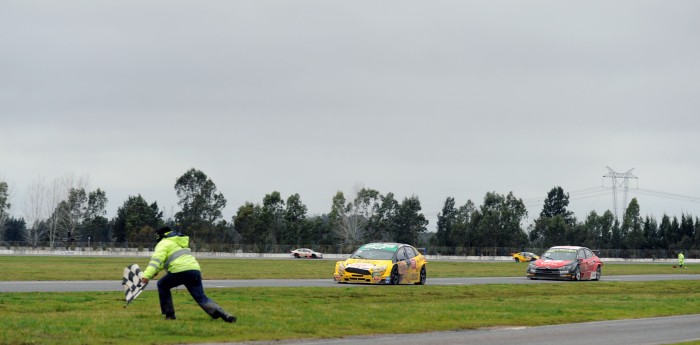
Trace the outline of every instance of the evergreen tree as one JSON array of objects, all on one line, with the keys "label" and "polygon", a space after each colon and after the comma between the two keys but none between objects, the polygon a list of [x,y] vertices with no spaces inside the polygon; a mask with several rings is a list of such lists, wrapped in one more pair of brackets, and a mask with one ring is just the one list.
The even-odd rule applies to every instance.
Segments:
[{"label": "evergreen tree", "polygon": [[681,214],[681,221],[680,225],[679,234],[681,238],[678,244],[678,249],[687,249],[692,247],[694,234],[694,227],[693,220],[692,216],[685,214]]},{"label": "evergreen tree", "polygon": [[427,232],[426,226],[429,224],[421,212],[421,207],[420,202],[417,196],[413,196],[409,198],[405,198],[399,207],[395,222],[397,226],[395,229],[399,231],[392,237],[398,242],[411,244],[417,247],[420,234]]},{"label": "evergreen tree", "polygon": [[388,193],[384,196],[380,196],[380,203],[376,212],[371,221],[372,227],[365,237],[367,241],[394,241],[393,235],[399,231],[397,221],[400,205],[395,199],[393,193]]},{"label": "evergreen tree", "polygon": [[451,247],[457,244],[454,240],[455,236],[454,235],[455,228],[457,221],[457,210],[455,207],[455,201],[453,197],[448,197],[445,201],[442,210],[437,217],[437,226],[436,233],[438,245]]},{"label": "evergreen tree", "polygon": [[5,223],[5,242],[17,244],[21,243],[24,244],[24,235],[26,227],[26,223],[24,219],[20,218],[8,217]]},{"label": "evergreen tree", "polygon": [[601,248],[605,248],[607,249],[612,248],[612,237],[613,229],[616,228],[617,221],[614,215],[610,210],[606,210],[603,215],[599,219],[599,223],[601,234],[600,233],[601,243]]},{"label": "evergreen tree", "polygon": [[562,188],[558,186],[550,190],[544,202],[543,208],[538,219],[535,220],[535,224],[529,235],[531,242],[541,243],[543,248],[568,242],[573,239],[573,233],[576,220],[572,212],[567,209],[569,202],[569,194],[564,192]]},{"label": "evergreen tree", "polygon": [[332,199],[331,210],[329,214],[329,221],[330,225],[335,237],[341,241],[346,243],[345,234],[343,228],[343,220],[346,216],[345,205],[346,200],[342,191],[338,191]]},{"label": "evergreen tree", "polygon": [[255,205],[249,202],[247,202],[238,208],[236,216],[232,220],[235,230],[241,237],[241,242],[244,244],[255,245],[259,247],[264,245],[264,239],[267,234],[263,229],[262,225],[262,209],[259,205]]},{"label": "evergreen tree", "polygon": [[227,202],[223,194],[218,192],[215,183],[203,172],[192,168],[176,180],[175,186],[175,190],[178,197],[181,210],[175,214],[175,218],[181,230],[189,234],[192,240],[195,241],[198,233],[202,236],[204,241],[209,237],[219,237],[215,234],[210,233],[215,229],[217,229],[216,224],[222,217],[222,211]]},{"label": "evergreen tree", "polygon": [[671,227],[671,220],[668,215],[664,214],[662,217],[658,232],[660,238],[659,243],[661,248],[669,248],[669,246],[673,241],[673,235]]},{"label": "evergreen tree", "polygon": [[642,226],[642,219],[640,215],[640,209],[636,198],[633,198],[625,211],[621,230],[621,240],[626,244],[627,248],[634,249],[639,249],[643,247],[645,241]]},{"label": "evergreen tree", "polygon": [[284,214],[284,218],[286,225],[281,243],[288,244],[310,244],[314,242],[314,238],[311,227],[306,223],[306,217],[307,207],[301,201],[299,194],[294,194],[287,198],[286,207]]},{"label": "evergreen tree", "polygon": [[683,235],[680,228],[680,224],[677,217],[675,215],[671,222],[669,233],[669,244],[668,249],[675,250],[679,249],[680,245]]},{"label": "evergreen tree", "polygon": [[644,243],[642,248],[647,249],[654,249],[659,247],[659,241],[660,239],[658,233],[658,225],[655,219],[649,216],[646,216],[643,225],[643,231]]},{"label": "evergreen tree", "polygon": [[284,210],[285,204],[279,192],[273,191],[272,193],[265,195],[263,199],[261,225],[267,230],[266,233],[267,237],[265,240],[266,244],[275,245],[279,244],[278,240],[278,236],[285,231],[284,226],[285,228],[284,218],[285,212]]},{"label": "evergreen tree", "polygon": [[564,192],[563,187],[558,186],[551,189],[548,193],[547,197],[544,201],[543,209],[540,214],[540,217],[551,218],[557,216],[562,216],[563,220],[570,226],[575,225],[576,221],[573,212],[569,211],[567,208],[569,204],[569,194]]},{"label": "evergreen tree", "polygon": [[693,242],[691,248],[697,249],[700,248],[700,220],[696,216],[695,221],[694,231]]},{"label": "evergreen tree", "polygon": [[527,211],[521,199],[514,198],[512,191],[505,197],[494,192],[488,192],[485,197],[483,205],[481,207],[481,214],[477,228],[477,232],[483,241],[480,246],[484,247],[488,246],[493,248],[496,253],[498,247],[506,247],[521,246],[527,243],[527,236],[520,226],[521,223],[527,215]]},{"label": "evergreen tree", "polygon": [[586,219],[583,224],[583,230],[585,233],[585,240],[583,241],[583,245],[590,248],[599,248],[602,241],[602,228],[600,218],[595,211],[591,211],[588,215]]},{"label": "evergreen tree", "polygon": [[163,214],[159,209],[156,201],[149,205],[141,195],[128,197],[122,206],[117,209],[117,215],[112,221],[112,235],[117,243],[122,243],[128,241],[132,242],[147,243],[153,242],[154,238],[154,230],[163,224],[162,218]]},{"label": "evergreen tree", "polygon": [[474,229],[473,223],[474,213],[476,209],[474,204],[470,199],[465,204],[459,207],[456,214],[455,223],[453,226],[452,236],[455,242],[458,246],[469,247],[471,246]]},{"label": "evergreen tree", "polygon": [[330,217],[324,214],[322,215],[315,215],[308,218],[306,222],[307,226],[311,228],[311,232],[313,236],[314,241],[311,243],[321,245],[334,245],[338,243],[334,235],[333,231],[331,227]]}]

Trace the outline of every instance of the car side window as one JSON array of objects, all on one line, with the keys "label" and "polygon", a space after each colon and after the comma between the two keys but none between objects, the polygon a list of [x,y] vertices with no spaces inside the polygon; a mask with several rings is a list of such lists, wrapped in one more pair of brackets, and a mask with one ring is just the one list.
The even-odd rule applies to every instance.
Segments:
[{"label": "car side window", "polygon": [[397,252],[397,260],[399,261],[406,260],[406,255],[404,249],[405,248],[399,248]]},{"label": "car side window", "polygon": [[584,254],[584,250],[579,250],[577,256],[578,259],[585,259],[586,257],[585,252]]},{"label": "car side window", "polygon": [[418,255],[416,254],[415,250],[411,247],[404,247],[404,248],[406,251],[406,255],[408,259],[412,258]]},{"label": "car side window", "polygon": [[585,249],[585,253],[587,258],[593,258],[594,255],[591,250],[587,249]]}]

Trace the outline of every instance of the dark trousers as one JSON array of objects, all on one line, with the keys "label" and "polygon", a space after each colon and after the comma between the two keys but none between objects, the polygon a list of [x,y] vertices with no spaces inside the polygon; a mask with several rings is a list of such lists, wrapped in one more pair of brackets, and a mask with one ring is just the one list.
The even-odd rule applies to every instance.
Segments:
[{"label": "dark trousers", "polygon": [[198,270],[191,270],[175,273],[168,273],[162,278],[158,280],[157,284],[162,315],[171,316],[175,316],[174,306],[172,298],[171,289],[184,284],[194,301],[201,306],[207,305],[210,300],[206,295],[202,283],[201,272]]}]

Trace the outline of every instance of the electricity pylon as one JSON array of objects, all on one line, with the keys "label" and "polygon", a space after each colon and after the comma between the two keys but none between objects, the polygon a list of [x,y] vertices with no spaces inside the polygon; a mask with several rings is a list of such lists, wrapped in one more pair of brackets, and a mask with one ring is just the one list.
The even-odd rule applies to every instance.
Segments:
[{"label": "electricity pylon", "polygon": [[[633,168],[624,173],[620,173],[616,172],[611,168],[607,166],[608,174],[603,176],[605,178],[612,178],[612,184],[613,208],[616,218],[619,219],[617,211],[618,210],[617,201],[617,196],[618,188],[623,188],[623,205],[622,214],[624,214],[628,205],[627,196],[628,195],[629,179],[637,179],[636,175],[632,174]],[[618,183],[618,179],[621,179],[622,181]]]}]

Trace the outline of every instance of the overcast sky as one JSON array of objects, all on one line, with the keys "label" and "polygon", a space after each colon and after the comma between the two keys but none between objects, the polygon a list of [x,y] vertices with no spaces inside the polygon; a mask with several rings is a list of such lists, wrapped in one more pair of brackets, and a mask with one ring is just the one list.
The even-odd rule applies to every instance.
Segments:
[{"label": "overcast sky", "polygon": [[[107,191],[109,219],[129,196],[142,195],[149,203],[157,201],[168,217],[178,210],[174,181],[192,167],[205,172],[227,199],[226,221],[246,202],[260,203],[265,195],[278,190],[284,199],[297,192],[312,214],[328,213],[334,193],[342,190],[350,200],[358,184],[402,199],[416,194],[434,230],[434,218],[448,196],[461,205],[469,199],[480,205],[486,192],[509,193],[528,201],[530,218],[538,217],[545,194],[556,185],[570,192],[613,185],[606,167],[638,176],[629,186],[694,197],[700,195],[700,1],[463,1],[290,1],[71,1],[3,0],[0,4],[0,176],[12,189],[13,215],[22,217],[27,190],[39,177],[49,180],[69,174],[89,177],[89,188]],[[640,202],[642,215],[700,215],[700,205],[696,202],[634,194]],[[611,193],[584,199],[573,198],[570,207],[581,221],[589,211],[613,209]]]}]

